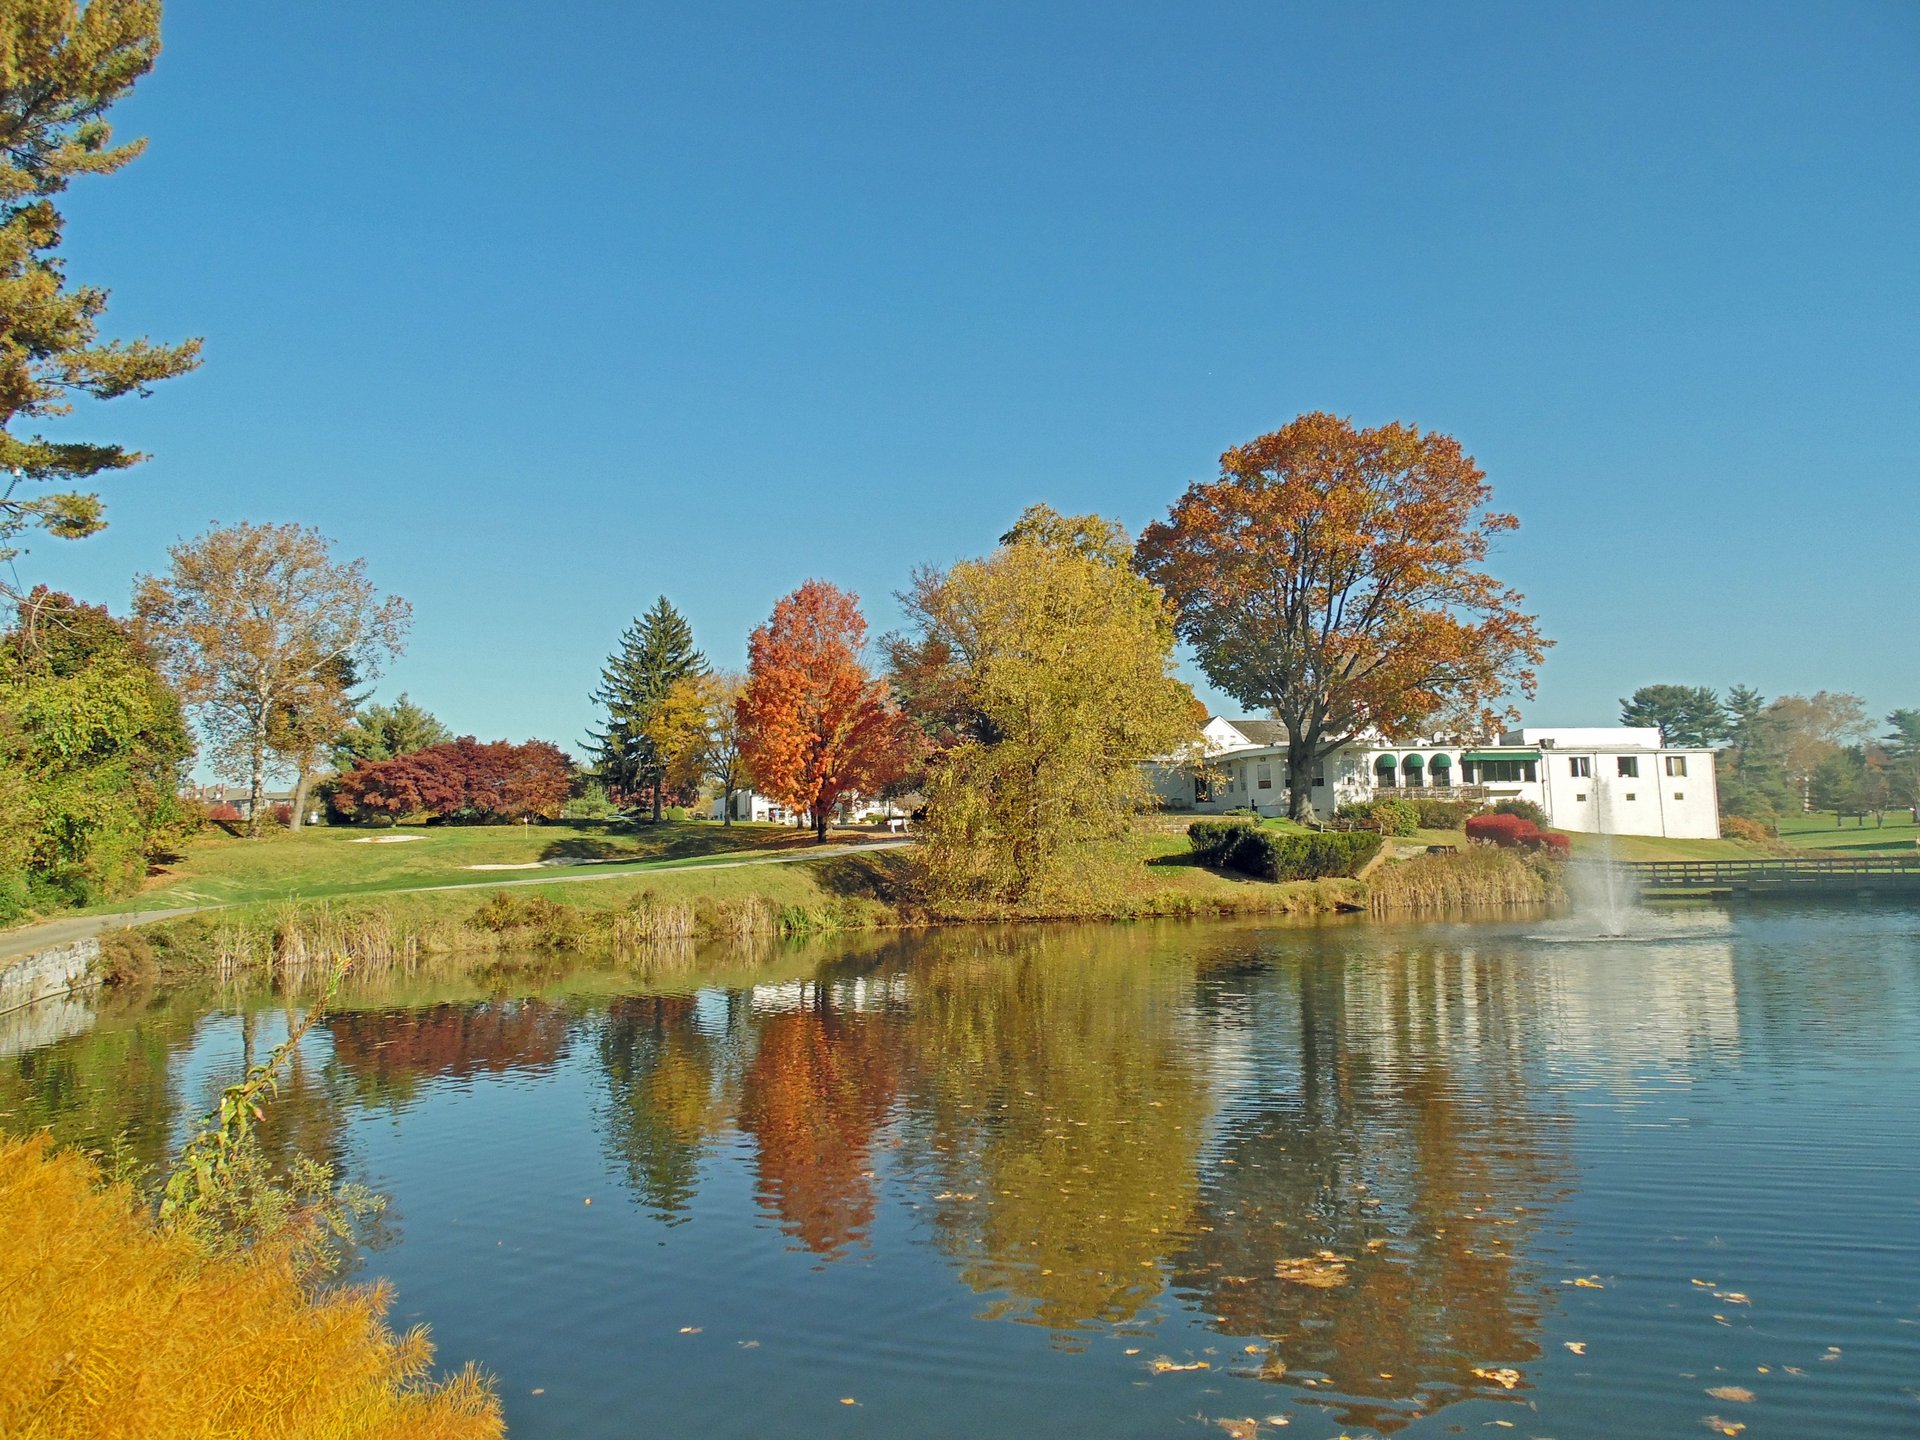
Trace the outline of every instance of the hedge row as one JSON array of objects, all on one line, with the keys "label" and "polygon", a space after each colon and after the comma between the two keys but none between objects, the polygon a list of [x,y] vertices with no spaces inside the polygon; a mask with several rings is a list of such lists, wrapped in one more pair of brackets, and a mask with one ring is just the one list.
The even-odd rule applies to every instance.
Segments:
[{"label": "hedge row", "polygon": [[1191,850],[1208,866],[1233,870],[1270,881],[1353,876],[1380,849],[1382,838],[1373,833],[1285,833],[1262,829],[1246,823],[1223,821],[1197,821],[1188,828]]}]

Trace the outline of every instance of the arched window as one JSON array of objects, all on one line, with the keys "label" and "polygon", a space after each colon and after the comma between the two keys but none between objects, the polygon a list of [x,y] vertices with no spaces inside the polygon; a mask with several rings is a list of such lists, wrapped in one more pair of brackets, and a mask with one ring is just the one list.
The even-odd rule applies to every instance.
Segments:
[{"label": "arched window", "polygon": [[1390,755],[1382,755],[1375,761],[1375,784],[1380,788],[1393,788],[1396,783],[1396,759]]},{"label": "arched window", "polygon": [[1441,788],[1450,787],[1453,783],[1451,771],[1452,763],[1450,757],[1445,754],[1435,754],[1428,763],[1430,784]]},{"label": "arched window", "polygon": [[1402,762],[1403,782],[1408,788],[1420,788],[1423,784],[1423,762],[1419,755],[1407,755]]}]

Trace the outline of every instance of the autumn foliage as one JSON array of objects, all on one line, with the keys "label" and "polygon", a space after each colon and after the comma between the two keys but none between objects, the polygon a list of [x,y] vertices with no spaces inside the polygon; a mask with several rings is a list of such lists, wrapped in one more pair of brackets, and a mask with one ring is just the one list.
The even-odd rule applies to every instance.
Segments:
[{"label": "autumn foliage", "polygon": [[1315,412],[1223,454],[1219,478],[1191,485],[1164,520],[1146,528],[1135,563],[1166,592],[1208,678],[1222,690],[1286,723],[1290,814],[1308,815],[1314,763],[1366,730],[1402,735],[1442,725],[1475,732],[1494,728],[1510,691],[1530,696],[1545,646],[1521,596],[1482,569],[1495,538],[1518,527],[1516,517],[1488,509],[1493,494],[1482,471],[1453,438],[1398,423],[1362,430],[1341,417]]},{"label": "autumn foliage", "polygon": [[467,737],[393,758],[359,765],[334,781],[330,802],[335,811],[350,819],[497,821],[558,817],[567,797],[573,764],[556,745],[538,740],[516,745],[505,741],[483,743]]},{"label": "autumn foliage", "polygon": [[812,816],[816,836],[823,842],[833,809],[844,797],[876,794],[898,777],[910,748],[909,728],[891,702],[886,684],[871,675],[860,658],[868,630],[855,596],[820,580],[810,580],[778,602],[771,618],[750,635],[748,680],[738,703],[742,750],[758,791]]},{"label": "autumn foliage", "polygon": [[1544,831],[1532,821],[1518,815],[1491,813],[1472,817],[1465,822],[1465,833],[1470,842],[1489,844],[1508,849],[1541,850],[1563,857],[1570,853],[1570,840],[1566,835],[1556,832]]},{"label": "autumn foliage", "polygon": [[433,1352],[423,1330],[396,1335],[384,1322],[393,1294],[387,1286],[338,1289],[310,1298],[285,1247],[269,1243],[226,1256],[208,1256],[182,1231],[156,1225],[126,1187],[99,1188],[98,1170],[75,1153],[53,1153],[43,1135],[27,1140],[0,1139],[0,1394],[0,1434],[64,1440],[172,1440],[241,1435],[269,1440],[492,1440],[504,1434],[497,1399],[471,1369],[437,1385],[431,1378]]}]

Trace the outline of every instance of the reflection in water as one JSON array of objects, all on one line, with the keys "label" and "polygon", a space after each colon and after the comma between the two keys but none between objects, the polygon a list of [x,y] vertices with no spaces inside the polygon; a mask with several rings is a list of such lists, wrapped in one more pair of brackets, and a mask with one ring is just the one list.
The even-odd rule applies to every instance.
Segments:
[{"label": "reflection in water", "polygon": [[882,1015],[835,1001],[844,987],[809,983],[797,1006],[758,1018],[754,1061],[747,1072],[737,1123],[755,1141],[759,1199],[778,1217],[783,1231],[816,1254],[833,1255],[864,1239],[876,1209],[872,1155],[876,1132],[887,1114],[897,1083],[897,1053]]},{"label": "reflection in water", "polygon": [[1008,936],[941,935],[925,946],[901,1029],[911,1093],[906,1122],[907,1163],[929,1174],[937,1241],[958,1263],[963,1281],[994,1298],[985,1315],[1034,1321],[1064,1331],[1139,1318],[1163,1291],[1162,1260],[1189,1223],[1199,1187],[1194,1165],[1210,1100],[1199,1065],[1200,1037],[1188,1003],[1189,969],[1148,945],[1116,945],[1111,934],[1053,931]]},{"label": "reflection in water", "polygon": [[336,1010],[321,1019],[331,1041],[335,1060],[351,1079],[356,1096],[366,1103],[400,1107],[411,1102],[424,1081],[447,1078],[461,1080],[518,1070],[550,1072],[567,1052],[571,1016],[565,1008],[537,999],[500,999],[461,1005],[442,1003],[415,1009],[364,1011]]},{"label": "reflection in water", "polygon": [[696,1000],[690,995],[627,997],[612,1001],[597,1038],[609,1096],[604,1112],[608,1146],[641,1203],[662,1220],[685,1219],[696,1190],[699,1162],[708,1140],[727,1116],[723,1098],[717,1091],[718,1061],[712,1041],[694,1024]]},{"label": "reflection in water", "polygon": [[[1638,946],[1543,945],[1510,928],[1461,926],[1040,928],[875,938],[820,965],[787,963],[666,995],[607,971],[509,980],[541,995],[349,992],[290,1072],[262,1137],[280,1158],[305,1153],[353,1169],[356,1147],[387,1146],[373,1173],[393,1178],[403,1208],[409,1171],[430,1171],[461,1217],[392,1251],[476,1265],[470,1302],[485,1311],[495,1265],[522,1264],[515,1306],[552,1302],[553,1345],[583,1352],[642,1321],[700,1325],[687,1295],[731,1286],[764,1348],[736,1351],[803,1385],[806,1333],[826,1329],[841,1353],[885,1334],[878,1356],[937,1390],[964,1355],[1042,1371],[1036,1352],[1073,1365],[1083,1395],[1111,1383],[1104,1412],[1049,1415],[1053,1427],[1149,1436],[1228,1393],[1233,1414],[1292,1413],[1302,1432],[1477,1429],[1504,1410],[1443,1410],[1469,1400],[1540,1403],[1543,1433],[1580,1433],[1545,1420],[1568,1333],[1618,1355],[1630,1347],[1567,1281],[1602,1262],[1568,1257],[1576,1187],[1590,1209],[1595,1163],[1631,1178],[1610,1219],[1630,1266],[1658,1269],[1637,1214],[1650,1195],[1676,1206],[1699,1147],[1719,1141],[1718,1163],[1752,1170],[1713,1200],[1713,1227],[1764,1191],[1773,1238],[1801,1200],[1754,1133],[1790,1119],[1815,1136],[1835,1117],[1833,1056],[1861,1054],[1912,1094],[1920,988],[1911,935],[1867,919],[1839,942],[1832,921],[1789,915],[1752,925],[1702,911],[1690,930]],[[285,1033],[286,1016],[270,996],[225,1014],[204,995],[103,1006],[93,1030],[0,1060],[0,1119],[98,1148],[119,1135],[133,1159],[157,1169],[218,1088]],[[1909,1111],[1882,1108],[1848,1134],[1863,1185],[1888,1190],[1913,1164],[1885,1143],[1912,1130]],[[513,1260],[516,1228],[503,1219],[473,1252],[465,1214],[519,1196],[548,1243]],[[631,1263],[609,1308],[569,1330],[572,1264],[588,1274]],[[582,1146],[588,1173],[563,1182],[510,1160],[538,1144],[544,1166]],[[1641,1327],[1697,1295],[1682,1269],[1664,1296],[1634,1300]],[[587,1384],[618,1388],[654,1361],[629,1348]],[[510,1324],[478,1358],[504,1365],[541,1327]],[[610,1168],[638,1204],[579,1206]],[[1852,946],[1816,987],[1804,967],[1822,944]],[[1212,1369],[1157,1377],[1146,1368],[1157,1352]],[[1897,1223],[1859,1206],[1861,1234],[1880,1244]],[[1764,1263],[1749,1259],[1737,1283],[1762,1299]],[[1737,1123],[1689,1130],[1687,1103]],[[1050,1334],[974,1324],[956,1315],[1022,1322]],[[1699,1423],[1689,1380],[1678,1423]],[[1673,1433],[1664,1410],[1638,1430]],[[1148,1393],[1183,1408],[1142,1412]],[[848,1311],[815,1315],[825,1293]]]},{"label": "reflection in water", "polygon": [[1262,1377],[1296,1385],[1333,1408],[1340,1423],[1390,1430],[1465,1395],[1506,1393],[1488,1373],[1521,1367],[1539,1355],[1541,1273],[1527,1253],[1568,1165],[1556,1152],[1557,1116],[1538,1112],[1526,1074],[1526,1044],[1518,1018],[1531,1000],[1531,976],[1502,964],[1409,946],[1390,963],[1360,967],[1312,957],[1214,977],[1222,1021],[1249,1038],[1194,1239],[1176,1258],[1176,1281],[1229,1335],[1262,1337],[1268,1342],[1253,1363]]}]

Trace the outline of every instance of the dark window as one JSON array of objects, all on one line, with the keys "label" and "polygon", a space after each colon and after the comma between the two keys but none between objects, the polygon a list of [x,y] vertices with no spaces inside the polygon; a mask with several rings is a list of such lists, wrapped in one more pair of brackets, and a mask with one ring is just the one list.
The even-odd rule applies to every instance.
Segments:
[{"label": "dark window", "polygon": [[1569,762],[1570,768],[1570,776],[1574,778],[1591,778],[1591,757],[1581,757],[1572,757]]},{"label": "dark window", "polygon": [[1665,758],[1665,773],[1671,777],[1685,777],[1687,773],[1687,765],[1686,758],[1682,756],[1670,756]]},{"label": "dark window", "polygon": [[1637,778],[1639,772],[1637,757],[1621,756],[1617,758],[1617,773],[1619,777],[1628,778]]}]

